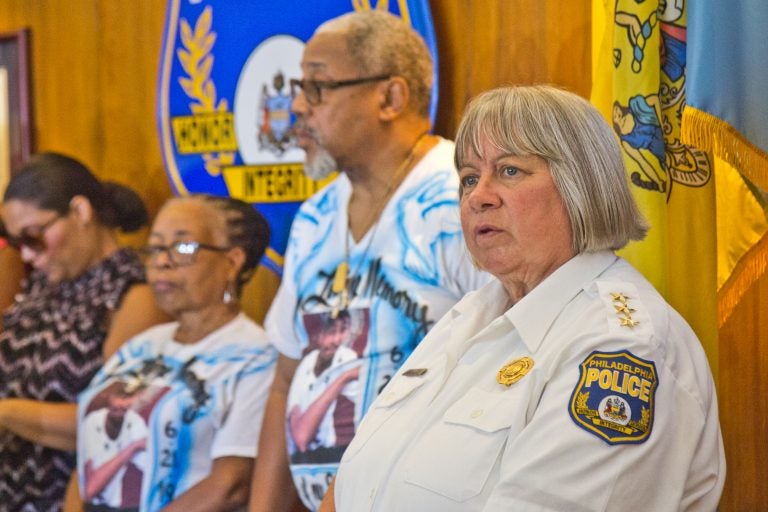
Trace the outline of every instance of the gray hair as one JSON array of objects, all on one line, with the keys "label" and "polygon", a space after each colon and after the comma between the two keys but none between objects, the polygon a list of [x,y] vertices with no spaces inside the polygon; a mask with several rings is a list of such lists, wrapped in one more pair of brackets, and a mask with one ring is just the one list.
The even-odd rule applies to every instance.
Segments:
[{"label": "gray hair", "polygon": [[509,155],[536,155],[547,161],[552,177],[566,208],[572,228],[572,247],[576,253],[621,249],[631,240],[641,240],[646,236],[648,226],[632,196],[627,182],[625,168],[620,148],[612,130],[598,110],[581,97],[554,87],[541,85],[498,88],[481,94],[469,103],[459,127],[456,139],[455,162],[457,169],[461,169],[470,150],[482,158],[481,140],[485,138],[494,146]]},{"label": "gray hair", "polygon": [[429,116],[433,78],[433,62],[426,44],[419,34],[399,18],[388,12],[377,10],[365,10],[352,12],[327,21],[318,27],[315,33],[340,33],[345,37],[348,49],[353,62],[363,76],[386,74],[400,76],[406,80],[411,96],[411,105],[414,111],[425,118]]}]

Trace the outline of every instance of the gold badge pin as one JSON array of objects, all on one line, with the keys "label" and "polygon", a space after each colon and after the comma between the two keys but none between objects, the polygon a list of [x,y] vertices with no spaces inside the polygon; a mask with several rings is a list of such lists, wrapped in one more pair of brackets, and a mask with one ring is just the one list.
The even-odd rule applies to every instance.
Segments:
[{"label": "gold badge pin", "polygon": [[507,386],[510,386],[524,377],[534,365],[534,361],[528,357],[522,357],[511,362],[503,366],[497,373],[497,383]]},{"label": "gold badge pin", "polygon": [[404,371],[403,376],[410,377],[418,377],[423,376],[426,372],[427,374],[427,369],[425,368],[415,368]]}]

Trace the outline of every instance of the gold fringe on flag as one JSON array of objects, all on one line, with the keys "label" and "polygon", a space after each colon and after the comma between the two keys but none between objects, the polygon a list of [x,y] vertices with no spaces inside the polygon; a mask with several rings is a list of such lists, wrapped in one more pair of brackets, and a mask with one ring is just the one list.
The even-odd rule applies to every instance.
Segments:
[{"label": "gold fringe on flag", "polygon": [[718,327],[722,328],[741,299],[758,278],[762,276],[768,267],[768,233],[746,252],[736,265],[729,277],[718,292]]},{"label": "gold fringe on flag", "polygon": [[714,116],[687,104],[684,108],[681,129],[681,141],[686,144],[711,153],[727,162],[753,183],[765,191],[768,191],[768,154],[753,144],[728,123]]},{"label": "gold fringe on flag", "polygon": [[[753,144],[738,131],[725,121],[687,104],[684,109],[681,130],[681,141],[685,144],[691,145],[708,152],[725,161],[763,191],[768,191],[768,154]],[[746,292],[768,269],[768,234],[766,234],[740,258],[727,280],[718,292],[718,326],[722,327]]]}]

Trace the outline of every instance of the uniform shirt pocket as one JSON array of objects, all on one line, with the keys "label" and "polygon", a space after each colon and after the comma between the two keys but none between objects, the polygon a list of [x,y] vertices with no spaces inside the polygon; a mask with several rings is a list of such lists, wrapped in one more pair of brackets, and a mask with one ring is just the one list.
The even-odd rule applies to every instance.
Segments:
[{"label": "uniform shirt pocket", "polygon": [[351,461],[380,427],[398,410],[398,406],[425,384],[425,379],[398,376],[389,383],[373,403],[358,427],[352,441],[345,451],[341,461]]},{"label": "uniform shirt pocket", "polygon": [[525,413],[517,415],[510,390],[492,391],[471,388],[467,393],[447,409],[441,420],[424,431],[419,440],[414,443],[405,463],[406,482],[432,491],[455,501],[465,501],[479,494],[482,490],[496,462],[501,455],[511,428],[522,428]]}]

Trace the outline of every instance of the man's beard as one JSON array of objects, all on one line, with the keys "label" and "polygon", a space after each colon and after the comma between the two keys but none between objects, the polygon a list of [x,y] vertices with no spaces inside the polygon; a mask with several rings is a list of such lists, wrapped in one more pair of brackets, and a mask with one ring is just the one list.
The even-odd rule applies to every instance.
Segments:
[{"label": "man's beard", "polygon": [[303,169],[304,174],[311,179],[317,181],[323,180],[338,169],[335,159],[324,149],[319,148],[318,149],[314,158],[305,162]]}]

